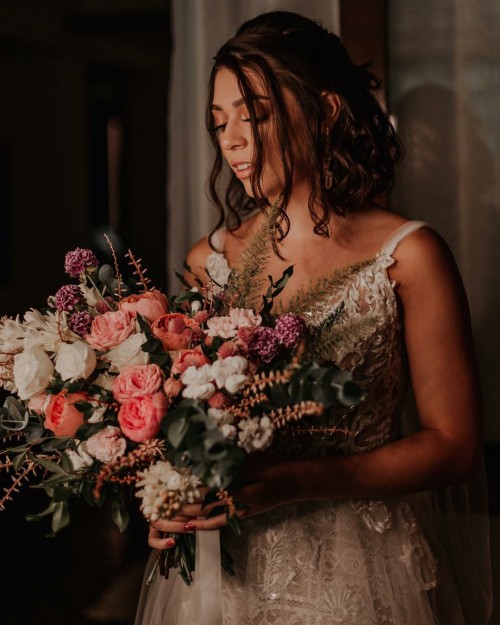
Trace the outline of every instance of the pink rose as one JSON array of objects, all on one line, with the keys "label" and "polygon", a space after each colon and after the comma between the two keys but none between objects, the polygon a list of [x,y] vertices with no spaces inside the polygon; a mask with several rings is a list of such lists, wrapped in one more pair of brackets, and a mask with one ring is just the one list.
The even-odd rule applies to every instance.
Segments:
[{"label": "pink rose", "polygon": [[120,374],[115,379],[113,383],[113,394],[116,400],[122,403],[128,399],[134,397],[154,394],[160,387],[163,380],[163,375],[159,366],[155,364],[131,365],[124,368]]},{"label": "pink rose", "polygon": [[45,411],[49,404],[52,396],[46,393],[41,393],[31,397],[27,405],[28,409],[39,414],[44,415]]},{"label": "pink rose", "polygon": [[86,401],[90,398],[86,392],[68,393],[65,389],[59,393],[52,396],[46,411],[45,428],[52,431],[57,437],[70,436],[74,436],[79,427],[84,423],[84,419],[83,415],[73,404],[79,401]]},{"label": "pink rose", "polygon": [[167,411],[168,405],[168,399],[162,392],[158,392],[153,395],[149,395],[130,398],[122,405],[118,414],[118,420],[123,434],[135,442],[141,442],[148,439],[154,438],[159,431],[160,427],[160,423]]},{"label": "pink rose", "polygon": [[181,350],[180,355],[173,360],[171,371],[174,374],[181,374],[190,366],[200,367],[205,364],[210,364],[210,360],[205,355],[198,345],[196,348],[187,350]]},{"label": "pink rose", "polygon": [[173,350],[188,349],[194,341],[198,341],[201,337],[201,330],[197,323],[192,319],[187,316],[180,313],[171,313],[162,316],[153,323],[151,328],[153,333],[162,343],[166,350]]},{"label": "pink rose", "polygon": [[113,348],[121,344],[135,329],[135,321],[128,313],[121,310],[116,311],[109,311],[94,318],[91,327],[91,332],[84,339],[95,349],[101,351],[105,351]]},{"label": "pink rose", "polygon": [[164,384],[163,389],[168,398],[175,398],[179,394],[183,387],[183,385],[181,381],[173,377],[171,377],[166,380]]},{"label": "pink rose", "polygon": [[120,428],[112,426],[107,426],[89,438],[85,444],[85,451],[98,460],[104,463],[111,463],[117,458],[123,455],[126,449],[126,440],[122,437]]},{"label": "pink rose", "polygon": [[131,295],[121,300],[119,306],[120,310],[127,312],[130,316],[134,318],[139,314],[147,319],[152,323],[169,311],[167,297],[159,291],[155,289],[138,295]]}]

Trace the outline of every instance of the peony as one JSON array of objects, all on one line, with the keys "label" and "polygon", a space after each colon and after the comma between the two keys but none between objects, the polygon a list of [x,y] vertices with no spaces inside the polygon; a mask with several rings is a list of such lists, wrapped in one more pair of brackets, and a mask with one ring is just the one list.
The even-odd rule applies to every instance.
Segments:
[{"label": "peony", "polygon": [[45,428],[52,431],[57,437],[74,436],[79,427],[84,423],[84,418],[82,413],[73,405],[77,402],[82,401],[88,401],[89,397],[86,392],[68,393],[64,390],[55,395],[53,395],[46,410]]},{"label": "peony", "polygon": [[104,361],[111,362],[111,371],[121,371],[125,366],[132,365],[147,364],[149,360],[149,355],[141,349],[147,339],[144,333],[138,333],[130,336],[126,339],[117,347],[111,350],[100,358]]},{"label": "peony", "polygon": [[121,310],[116,311],[109,311],[94,318],[92,322],[91,331],[85,338],[88,343],[97,350],[104,351],[114,348],[121,344],[135,329],[135,321],[128,313]]},{"label": "peony", "polygon": [[181,350],[180,354],[173,361],[171,371],[174,374],[181,374],[190,366],[200,367],[205,364],[209,364],[210,360],[204,354],[200,346],[197,346],[196,348],[188,350]]},{"label": "peony", "polygon": [[87,379],[92,374],[96,367],[97,363],[97,358],[94,349],[83,341],[76,341],[73,343],[63,343],[60,345],[56,360],[55,368],[63,380]]},{"label": "peony", "polygon": [[167,297],[159,291],[155,289],[138,295],[131,295],[122,299],[119,305],[120,310],[127,312],[130,316],[134,318],[139,314],[151,322],[155,321],[167,313],[169,309]]},{"label": "peony", "polygon": [[198,324],[192,319],[180,313],[170,313],[158,318],[152,325],[152,332],[162,343],[166,350],[178,350],[190,348],[193,342],[198,341],[201,337],[201,330]]},{"label": "peony", "polygon": [[54,374],[54,367],[48,355],[42,349],[34,348],[23,352],[14,356],[14,361],[13,372],[15,385],[17,386],[19,399],[24,400],[29,399],[45,390]]},{"label": "peony", "polygon": [[89,438],[85,444],[86,451],[92,456],[103,463],[108,463],[112,462],[117,458],[123,455],[126,449],[126,440],[122,437],[120,428],[112,426],[107,426]]},{"label": "peony", "polygon": [[135,442],[140,442],[155,437],[159,430],[161,421],[167,412],[168,405],[168,401],[165,395],[161,391],[151,395],[130,398],[122,405],[118,414],[118,420],[123,434]]},{"label": "peony", "polygon": [[163,375],[159,366],[155,364],[147,364],[143,365],[130,365],[124,368],[121,372],[115,379],[113,385],[113,394],[116,400],[122,403],[128,399],[143,395],[149,395],[154,393],[161,387],[163,380]]}]

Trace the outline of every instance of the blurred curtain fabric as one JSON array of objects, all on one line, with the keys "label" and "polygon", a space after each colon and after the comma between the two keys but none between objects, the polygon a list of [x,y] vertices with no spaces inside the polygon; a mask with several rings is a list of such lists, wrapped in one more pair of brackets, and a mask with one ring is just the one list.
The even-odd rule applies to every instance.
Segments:
[{"label": "blurred curtain fabric", "polygon": [[406,149],[406,155],[393,196],[393,208],[409,217],[425,220],[439,231],[451,247],[462,272],[469,298],[483,385],[488,439],[500,440],[500,421],[496,418],[500,405],[500,314],[500,246],[498,241],[500,233],[500,4],[497,0],[422,0],[418,3],[389,0],[389,63],[390,107],[396,117],[399,131]]},{"label": "blurred curtain fabric", "polygon": [[188,250],[195,242],[208,233],[215,222],[215,211],[206,195],[206,183],[211,168],[213,153],[205,127],[205,110],[207,86],[212,59],[220,46],[230,37],[243,22],[263,12],[280,9],[294,11],[322,21],[326,28],[339,32],[339,0],[310,0],[306,3],[301,0],[249,0],[242,2],[231,0],[172,0],[173,61],[169,108],[169,152],[167,205],[169,221],[167,251],[168,276],[171,285],[177,285],[172,269],[182,270],[182,263]]}]

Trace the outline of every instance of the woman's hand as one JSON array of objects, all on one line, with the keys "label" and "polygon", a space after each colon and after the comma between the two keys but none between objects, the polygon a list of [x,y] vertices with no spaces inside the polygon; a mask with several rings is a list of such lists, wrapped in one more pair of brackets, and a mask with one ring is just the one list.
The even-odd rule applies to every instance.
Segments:
[{"label": "woman's hand", "polygon": [[[250,455],[246,460],[242,475],[246,483],[241,487],[231,491],[231,495],[236,503],[242,504],[246,507],[237,509],[236,513],[241,518],[256,515],[293,501],[291,485],[294,481],[290,479],[292,474],[291,469],[292,461],[264,452],[257,452]],[[226,513],[207,518],[207,516],[214,507],[222,505],[220,501],[215,502],[206,506],[202,506],[203,494],[201,500],[195,503],[185,505],[179,513],[171,520],[162,520],[152,523],[149,535],[149,543],[152,548],[163,549],[173,546],[175,542],[167,544],[170,539],[161,537],[165,533],[189,533],[199,530],[208,530],[221,528],[227,524]]]}]

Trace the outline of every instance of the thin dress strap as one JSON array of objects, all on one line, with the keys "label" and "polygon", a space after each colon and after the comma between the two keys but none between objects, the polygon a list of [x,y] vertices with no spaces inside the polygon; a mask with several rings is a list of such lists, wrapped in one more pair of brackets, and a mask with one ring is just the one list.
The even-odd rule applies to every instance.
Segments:
[{"label": "thin dress strap", "polygon": [[425,222],[421,221],[409,221],[397,229],[386,241],[382,247],[381,252],[391,256],[394,252],[398,244],[407,236],[418,229],[429,225]]}]

